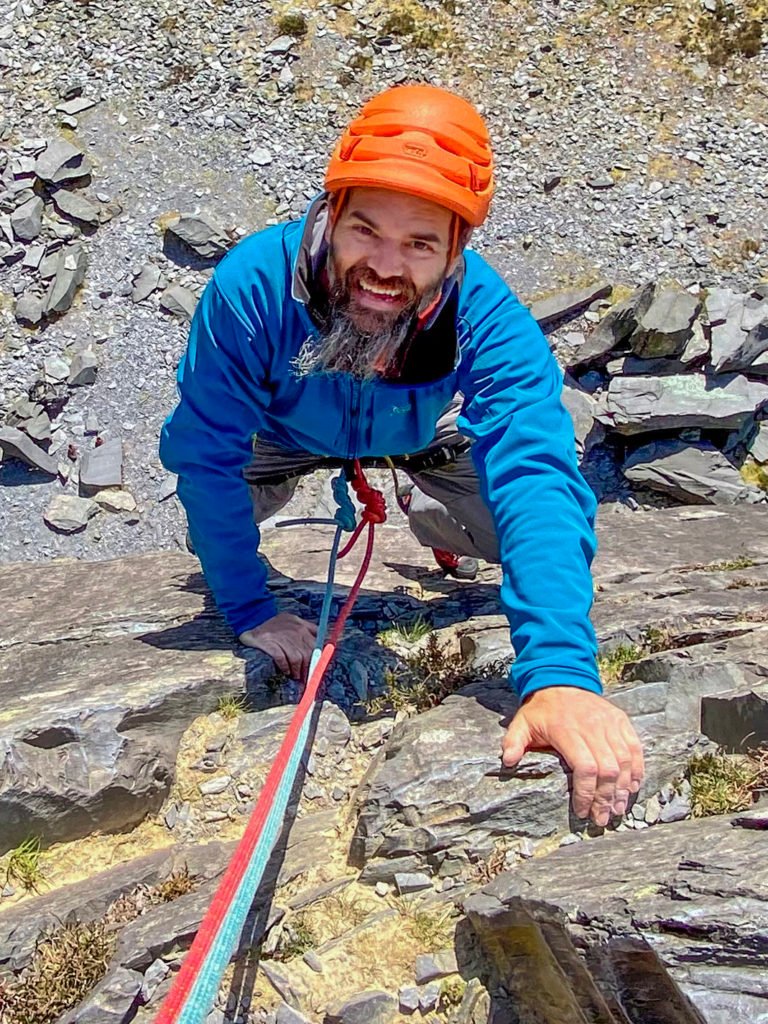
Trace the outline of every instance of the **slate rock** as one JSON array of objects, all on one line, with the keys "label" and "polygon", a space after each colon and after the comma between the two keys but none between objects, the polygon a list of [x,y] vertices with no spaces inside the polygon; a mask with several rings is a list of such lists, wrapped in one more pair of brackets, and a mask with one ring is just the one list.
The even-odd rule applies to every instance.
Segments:
[{"label": "slate rock", "polygon": [[38,441],[47,441],[51,439],[51,423],[49,415],[41,404],[30,401],[27,397],[22,397],[13,403],[7,414],[6,426],[19,427],[26,434]]},{"label": "slate rock", "polygon": [[117,967],[105,976],[76,1008],[59,1019],[60,1024],[127,1024],[134,1019],[143,983],[143,976],[135,971]]},{"label": "slate rock", "polygon": [[459,970],[455,950],[445,950],[434,954],[425,954],[417,956],[415,966],[415,980],[419,985],[457,973]]},{"label": "slate rock", "polygon": [[661,808],[660,817],[660,822],[665,824],[682,821],[691,816],[691,805],[690,798],[679,793],[674,793],[671,800],[667,801]]},{"label": "slate rock", "polygon": [[165,279],[160,269],[152,264],[145,264],[138,275],[134,280],[131,294],[131,298],[134,303],[138,303],[145,300],[155,291],[166,287]]},{"label": "slate rock", "polygon": [[768,385],[737,375],[724,375],[712,378],[700,373],[662,377],[637,378],[633,377],[613,378],[610,382],[600,420],[624,434],[693,427],[730,430],[738,428],[768,401]]},{"label": "slate rock", "polygon": [[433,888],[430,876],[422,872],[410,873],[399,872],[394,875],[394,880],[398,890],[401,895],[410,894]]},{"label": "slate rock", "polygon": [[611,352],[626,344],[653,300],[655,292],[653,284],[648,284],[611,308],[600,321],[592,334],[578,350],[571,367],[581,367],[592,363],[605,362]]},{"label": "slate rock", "polygon": [[110,438],[101,445],[85,451],[82,457],[79,470],[81,487],[101,490],[108,487],[121,487],[123,480],[123,452],[122,441],[118,438]]},{"label": "slate rock", "polygon": [[137,509],[137,504],[135,499],[130,492],[117,488],[102,489],[93,494],[93,500],[103,509],[109,512],[115,513],[132,512]]},{"label": "slate rock", "polygon": [[17,302],[14,310],[14,314],[17,321],[22,324],[37,325],[43,318],[44,300],[42,296],[33,289],[27,289],[22,295]]},{"label": "slate rock", "polygon": [[690,444],[675,440],[661,440],[642,446],[629,456],[623,466],[624,475],[631,481],[669,495],[683,502],[732,505],[741,502],[759,502],[765,497],[759,489],[746,484],[737,469],[714,445],[707,443]]},{"label": "slate rock", "polygon": [[26,242],[31,241],[38,237],[42,229],[42,216],[44,209],[44,202],[39,196],[35,196],[16,208],[11,214],[11,225],[15,238]]},{"label": "slate rock", "polygon": [[277,1008],[275,1019],[275,1024],[311,1024],[308,1018],[283,1001]]},{"label": "slate rock", "polygon": [[98,361],[95,352],[89,347],[75,354],[70,365],[67,381],[69,385],[74,387],[90,385],[95,383],[98,370]]},{"label": "slate rock", "polygon": [[14,427],[0,427],[0,448],[4,458],[16,458],[35,468],[53,476],[58,475],[58,464],[56,460],[41,448],[24,432]]},{"label": "slate rock", "polygon": [[600,282],[585,288],[568,290],[531,303],[530,310],[532,315],[542,329],[546,329],[564,317],[575,314],[597,300],[608,297],[612,291],[612,286],[605,282]]},{"label": "slate rock", "polygon": [[55,275],[45,296],[43,310],[45,315],[64,312],[71,306],[78,288],[83,282],[88,264],[86,252],[81,243],[74,243],[60,250],[57,257]]},{"label": "slate rock", "polygon": [[422,1014],[425,1014],[437,1008],[440,996],[441,984],[438,980],[428,984],[422,988],[419,994],[419,1007]]},{"label": "slate rock", "polygon": [[589,394],[580,388],[572,378],[566,375],[564,382],[561,399],[573,422],[577,451],[580,457],[586,454],[596,445],[602,443],[605,437],[605,429],[597,418],[600,407],[597,401]]},{"label": "slate rock", "polygon": [[100,219],[100,212],[98,207],[80,194],[64,189],[60,189],[53,193],[52,198],[55,207],[60,214],[72,220],[92,226],[98,226]]},{"label": "slate rock", "polygon": [[419,991],[417,987],[413,986],[404,986],[399,990],[398,997],[398,1002],[400,1013],[413,1014],[419,1007]]},{"label": "slate rock", "polygon": [[730,306],[726,320],[711,327],[711,359],[715,372],[729,372],[748,369],[768,351],[768,300],[742,296]]},{"label": "slate rock", "polygon": [[351,998],[335,1003],[327,1010],[324,1024],[391,1024],[398,1011],[398,1001],[388,993],[375,990],[369,990],[356,994]]},{"label": "slate rock", "polygon": [[222,228],[206,215],[186,213],[182,215],[168,225],[167,231],[192,249],[199,255],[205,258],[214,259],[223,256],[231,246],[231,242]]},{"label": "slate rock", "polygon": [[67,379],[70,371],[70,362],[66,359],[59,355],[54,354],[45,358],[43,365],[44,374],[47,381],[53,383],[60,383]]},{"label": "slate rock", "polygon": [[99,507],[93,500],[66,494],[54,496],[43,513],[43,517],[47,525],[63,533],[74,533],[84,529],[89,521],[99,511]]},{"label": "slate rock", "polygon": [[[579,1019],[579,1014],[606,1024],[618,1024],[628,1019],[670,1021],[687,1024],[727,1019],[733,1024],[754,1024],[756,1010],[766,1011],[765,1000],[753,996],[765,985],[764,936],[768,921],[768,863],[764,855],[764,838],[760,832],[732,828],[729,815],[620,834],[558,850],[542,860],[533,860],[499,876],[484,891],[465,900],[465,909],[493,968],[492,982],[503,985],[520,1019],[548,1020],[551,992],[558,991],[559,1019]],[[623,1010],[614,1003],[616,992],[621,993]],[[719,1015],[711,1016],[708,1008],[717,1005]]]},{"label": "slate rock", "polygon": [[635,355],[641,358],[675,357],[681,355],[692,335],[693,326],[701,307],[700,300],[687,292],[672,288],[656,288],[651,303],[639,319],[638,324],[630,339],[630,344]]},{"label": "slate rock", "polygon": [[35,166],[35,172],[42,181],[51,184],[59,184],[66,181],[73,181],[90,173],[90,163],[87,156],[64,138],[59,138],[48,144],[43,152],[38,156]]},{"label": "slate rock", "polygon": [[170,967],[163,959],[156,959],[147,969],[144,974],[141,990],[141,999],[144,1004],[149,1003],[159,986],[163,982],[170,972]]},{"label": "slate rock", "polygon": [[176,284],[165,289],[160,298],[160,305],[161,309],[183,319],[191,321],[197,302],[197,298],[193,292],[183,286]]}]

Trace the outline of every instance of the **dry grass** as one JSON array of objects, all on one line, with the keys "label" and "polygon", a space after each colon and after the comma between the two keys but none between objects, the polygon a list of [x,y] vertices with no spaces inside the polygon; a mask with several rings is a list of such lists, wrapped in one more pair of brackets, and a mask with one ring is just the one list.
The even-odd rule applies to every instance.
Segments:
[{"label": "dry grass", "polygon": [[457,912],[452,905],[446,906],[428,905],[417,896],[399,896],[392,898],[391,903],[400,916],[403,925],[417,945],[421,952],[435,953],[452,946]]},{"label": "dry grass", "polygon": [[696,817],[724,814],[748,809],[752,804],[752,794],[755,790],[768,787],[768,747],[763,747],[743,755],[731,755],[723,753],[709,753],[693,758],[689,763],[686,774],[691,786],[692,813]]},{"label": "dry grass", "polygon": [[0,983],[0,1019],[5,1024],[51,1024],[67,1010],[78,1004],[104,975],[115,946],[116,938],[101,922],[86,924],[69,924],[44,935],[38,940],[31,964],[18,981],[7,984]]},{"label": "dry grass", "polygon": [[484,678],[497,678],[505,671],[500,664],[490,664],[479,670],[471,667],[466,660],[446,645],[441,645],[437,635],[431,632],[422,645],[407,656],[405,667],[399,670],[386,670],[385,675],[386,692],[368,701],[365,706],[369,714],[375,715],[383,712],[403,710],[410,713],[419,713],[439,705],[446,697],[474,681]]}]

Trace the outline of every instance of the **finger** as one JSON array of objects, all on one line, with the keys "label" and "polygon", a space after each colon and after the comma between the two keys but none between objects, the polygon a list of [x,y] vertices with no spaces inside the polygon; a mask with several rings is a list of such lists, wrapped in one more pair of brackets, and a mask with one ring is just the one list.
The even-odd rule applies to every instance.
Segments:
[{"label": "finger", "polygon": [[624,719],[621,728],[621,732],[630,754],[631,762],[629,790],[633,793],[638,793],[645,775],[645,769],[643,749],[636,732],[629,719]]},{"label": "finger", "polygon": [[525,713],[518,711],[502,739],[502,761],[503,765],[510,768],[517,764],[526,752],[531,740],[530,731]]},{"label": "finger", "polygon": [[619,773],[615,786],[612,809],[612,813],[620,816],[625,814],[630,797],[632,778],[632,757],[628,746],[620,730],[613,738],[612,746],[614,755],[619,768]]},{"label": "finger", "polygon": [[281,640],[281,646],[289,666],[289,675],[292,680],[299,682],[303,680],[303,668],[304,660],[302,654],[302,646],[291,642],[290,640]]},{"label": "finger", "polygon": [[271,657],[278,671],[286,675],[290,675],[290,668],[289,663],[282,648],[272,640],[261,640],[251,646],[262,651]]},{"label": "finger", "polygon": [[615,756],[611,743],[606,735],[594,741],[592,751],[598,766],[598,775],[590,815],[597,826],[603,827],[608,823],[616,800],[617,783],[621,773],[621,769]]},{"label": "finger", "polygon": [[572,797],[574,812],[579,818],[587,818],[592,807],[598,781],[598,764],[588,744],[577,732],[569,729],[558,729],[553,731],[551,742],[569,766],[573,774]]}]

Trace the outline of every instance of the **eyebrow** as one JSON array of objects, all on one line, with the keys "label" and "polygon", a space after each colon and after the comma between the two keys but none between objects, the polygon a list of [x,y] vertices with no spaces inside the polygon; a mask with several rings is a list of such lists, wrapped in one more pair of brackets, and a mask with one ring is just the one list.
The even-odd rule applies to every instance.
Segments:
[{"label": "eyebrow", "polygon": [[[410,239],[415,239],[439,245],[444,245],[445,241],[437,234],[433,232],[414,232],[409,235]],[[365,225],[374,230],[379,230],[377,224],[365,214],[358,210],[350,210],[350,217],[354,217],[363,222]]]}]

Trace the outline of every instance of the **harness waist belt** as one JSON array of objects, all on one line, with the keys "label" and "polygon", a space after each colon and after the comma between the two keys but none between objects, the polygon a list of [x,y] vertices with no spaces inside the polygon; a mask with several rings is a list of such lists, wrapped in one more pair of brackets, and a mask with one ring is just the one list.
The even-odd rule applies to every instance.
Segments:
[{"label": "harness waist belt", "polygon": [[[391,461],[396,467],[408,472],[419,472],[440,467],[454,462],[470,449],[472,441],[464,438],[454,444],[433,447],[413,455],[400,455],[391,457]],[[244,477],[249,484],[265,486],[280,484],[323,468],[342,468],[351,464],[351,460],[334,457],[319,456],[316,462],[305,465],[300,468],[275,474],[259,474],[251,465],[244,470]],[[372,457],[359,457],[359,463],[366,468],[389,468],[389,464],[384,457]]]}]

